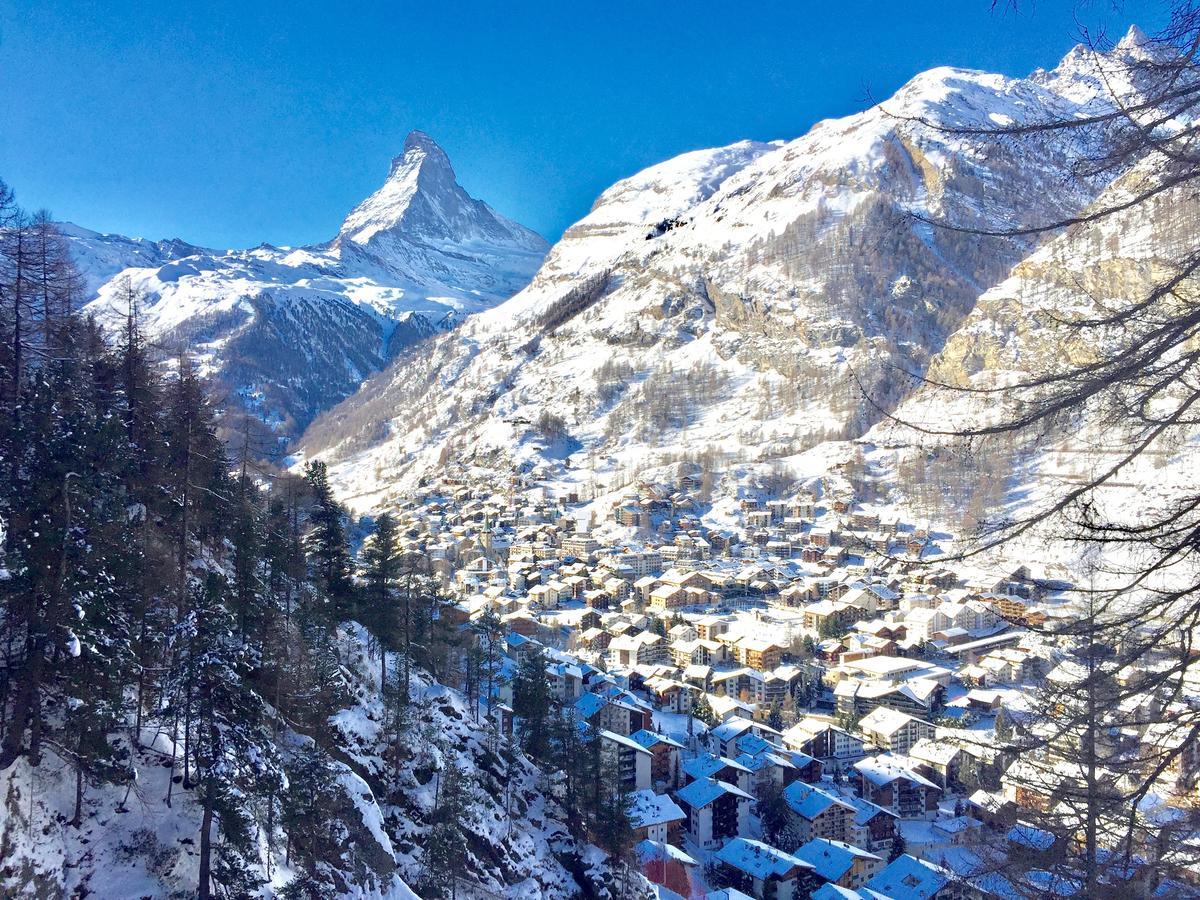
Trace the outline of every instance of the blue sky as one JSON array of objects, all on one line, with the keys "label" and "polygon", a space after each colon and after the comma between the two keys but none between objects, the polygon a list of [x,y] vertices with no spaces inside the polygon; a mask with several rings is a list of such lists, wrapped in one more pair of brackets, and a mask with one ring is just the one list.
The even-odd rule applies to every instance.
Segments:
[{"label": "blue sky", "polygon": [[510,2],[231,2],[167,3],[0,0],[0,176],[14,187],[22,204],[95,229],[152,237],[179,237],[214,247],[308,243],[332,237],[346,211],[378,186],[409,129],[425,129],[446,148],[462,184],[502,212],[554,239],[613,181],[677,153],[740,140],[797,137],[821,118],[848,114],[890,94],[916,72],[943,63],[1018,74],[1055,63],[1078,39],[1077,18],[1120,35],[1134,21],[1149,31],[1163,24],[1163,2],[1090,0],[1022,0],[1020,13],[989,11],[989,0],[849,0],[734,3],[703,0]]}]

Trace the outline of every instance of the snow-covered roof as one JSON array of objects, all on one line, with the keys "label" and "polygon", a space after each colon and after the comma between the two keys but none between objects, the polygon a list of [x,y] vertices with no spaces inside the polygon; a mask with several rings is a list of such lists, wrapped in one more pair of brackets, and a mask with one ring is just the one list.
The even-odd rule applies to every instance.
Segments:
[{"label": "snow-covered roof", "polygon": [[645,729],[641,729],[630,735],[630,738],[646,748],[650,748],[660,744],[664,744],[681,749],[683,745],[672,739],[656,732]]},{"label": "snow-covered roof", "polygon": [[653,860],[671,860],[687,865],[695,866],[699,865],[698,861],[681,849],[671,844],[647,839],[639,842],[634,849],[642,865]]},{"label": "snow-covered roof", "polygon": [[795,781],[784,789],[784,798],[789,808],[802,817],[810,820],[814,819],[832,806],[837,805],[853,811],[854,807],[833,794],[813,785],[800,781]]},{"label": "snow-covered roof", "polygon": [[634,750],[640,753],[650,754],[649,750],[641,744],[626,736],[605,730],[600,730],[599,734],[601,738],[626,748]]},{"label": "snow-covered roof", "polygon": [[814,838],[796,851],[796,857],[803,860],[811,866],[819,876],[828,881],[837,881],[852,867],[856,859],[879,860],[878,856],[867,851],[844,842],[821,838]]},{"label": "snow-covered roof", "polygon": [[1055,843],[1055,837],[1052,833],[1028,824],[1018,823],[1012,826],[1006,834],[1006,838],[1010,843],[1034,850],[1047,850]]},{"label": "snow-covered roof", "polygon": [[861,891],[848,888],[827,882],[810,895],[810,900],[862,900],[869,895]]},{"label": "snow-covered roof", "polygon": [[575,708],[582,719],[589,719],[605,707],[605,701],[594,693],[583,693],[575,704]]},{"label": "snow-covered roof", "polygon": [[759,841],[742,837],[730,839],[715,855],[719,860],[757,879],[783,876],[795,869],[810,869],[814,867],[800,858]]},{"label": "snow-covered roof", "polygon": [[911,758],[937,765],[949,765],[953,760],[955,756],[962,752],[960,748],[953,744],[927,738],[922,738],[910,748],[908,754]]},{"label": "snow-covered roof", "polygon": [[876,785],[885,785],[901,779],[907,780],[931,789],[937,789],[937,785],[915,772],[907,757],[893,754],[881,754],[876,756],[866,758],[855,763],[854,768],[865,778]]},{"label": "snow-covered roof", "polygon": [[682,810],[669,796],[657,794],[650,788],[631,793],[630,821],[633,827],[638,828],[684,820],[686,816]]},{"label": "snow-covered roof", "polygon": [[754,755],[770,751],[776,749],[775,746],[759,736],[754,734],[745,734],[738,738],[736,742],[736,747],[745,754]]},{"label": "snow-covered roof", "polygon": [[682,766],[683,772],[693,778],[702,778],[711,776],[727,767],[739,771],[750,772],[748,768],[735,760],[710,754],[702,754],[686,761]]},{"label": "snow-covered roof", "polygon": [[859,724],[860,730],[888,736],[893,735],[913,722],[920,722],[917,718],[906,713],[886,707],[879,706],[860,719]]},{"label": "snow-covered roof", "polygon": [[710,892],[704,895],[704,900],[755,900],[752,897],[734,888],[730,887]]},{"label": "snow-covered roof", "polygon": [[716,738],[722,741],[730,740],[753,728],[777,735],[781,733],[764,724],[740,717],[732,717],[714,728],[711,733]]},{"label": "snow-covered roof", "polygon": [[929,900],[950,881],[950,872],[930,862],[918,859],[907,854],[903,854],[890,863],[867,882],[866,887],[897,900]]},{"label": "snow-covered roof", "polygon": [[700,808],[710,804],[725,794],[730,794],[750,801],[755,800],[751,795],[729,783],[708,778],[702,778],[688,784],[677,792],[676,797],[693,808]]}]

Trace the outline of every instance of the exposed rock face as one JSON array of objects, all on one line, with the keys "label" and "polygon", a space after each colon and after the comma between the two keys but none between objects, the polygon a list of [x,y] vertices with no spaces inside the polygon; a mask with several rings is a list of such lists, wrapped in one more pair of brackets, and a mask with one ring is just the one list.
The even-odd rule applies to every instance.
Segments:
[{"label": "exposed rock face", "polygon": [[239,397],[284,437],[297,434],[317,413],[346,397],[399,351],[509,297],[524,286],[536,270],[548,246],[542,238],[468,196],[458,184],[445,153],[427,134],[412,132],[382,187],[350,213],[336,238],[321,245],[297,249],[271,247],[217,252],[174,241],[155,242],[94,233],[69,224],[62,226],[86,280],[90,311],[117,326],[124,318],[123,279],[144,292],[143,329],[159,344],[190,347],[230,395]]},{"label": "exposed rock face", "polygon": [[303,453],[326,456],[343,495],[362,510],[384,503],[397,488],[448,456],[505,453],[515,461],[556,460],[530,426],[544,409],[562,417],[582,453],[568,465],[615,468],[708,449],[743,461],[795,453],[825,438],[862,435],[879,413],[862,399],[863,387],[884,407],[898,403],[912,386],[899,372],[922,372],[987,291],[1036,248],[1033,239],[989,238],[932,226],[931,218],[992,230],[1072,215],[1093,200],[1113,175],[1079,178],[1072,163],[1106,148],[1108,136],[1100,129],[999,140],[976,130],[1069,116],[1104,108],[1109,85],[1139,48],[1126,42],[1105,57],[1073,50],[1056,69],[1019,79],[943,67],[918,76],[885,103],[843,120],[821,122],[797,141],[741,144],[688,154],[652,167],[605,190],[588,215],[565,233],[527,288],[416,356],[406,354],[347,403],[318,420],[302,441]]}]

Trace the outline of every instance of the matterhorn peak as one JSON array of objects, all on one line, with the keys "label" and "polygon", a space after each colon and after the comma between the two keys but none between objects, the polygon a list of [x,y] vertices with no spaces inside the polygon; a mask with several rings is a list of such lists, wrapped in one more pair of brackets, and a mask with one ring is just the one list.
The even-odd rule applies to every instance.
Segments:
[{"label": "matterhorn peak", "polygon": [[402,176],[409,169],[435,168],[444,171],[453,181],[454,175],[450,160],[441,146],[430,135],[418,130],[413,130],[406,136],[402,154],[393,158],[389,174],[389,180],[396,177],[398,173]]},{"label": "matterhorn peak", "polygon": [[448,156],[431,136],[415,129],[406,137],[402,154],[392,160],[387,179],[380,188],[351,211],[340,229],[338,241],[380,248],[398,241],[428,245],[477,243],[544,253],[546,244],[540,237],[494,212],[486,203],[473,198],[458,184]]},{"label": "matterhorn peak", "polygon": [[1152,41],[1138,25],[1132,24],[1126,34],[1116,45],[1116,49],[1121,50],[1138,50],[1143,48],[1152,43]]},{"label": "matterhorn peak", "polygon": [[1169,65],[1179,58],[1181,50],[1169,40],[1146,34],[1139,26],[1133,24],[1119,42],[1114,46],[1113,54],[1135,63],[1140,62]]},{"label": "matterhorn peak", "polygon": [[418,129],[411,130],[405,139],[404,148],[405,154],[411,150],[420,150],[427,153],[441,153],[444,157],[444,151],[430,135]]}]

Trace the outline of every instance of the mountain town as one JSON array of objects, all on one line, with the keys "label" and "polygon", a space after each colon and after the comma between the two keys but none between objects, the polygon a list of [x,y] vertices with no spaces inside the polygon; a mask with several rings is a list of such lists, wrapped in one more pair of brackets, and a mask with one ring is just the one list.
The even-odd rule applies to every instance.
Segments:
[{"label": "mountain town", "polygon": [[[294,245],[227,249],[99,231],[29,206],[23,185],[0,180],[0,896],[16,898],[778,900],[981,900],[1200,897],[1200,330],[1200,125],[1200,7],[1170,0],[1157,29],[1084,34],[1054,65],[1018,75],[938,64],[794,137],[691,150],[619,178],[553,242],[472,195],[431,133],[407,126],[381,186]],[[469,160],[508,152],[500,136]]]}]

